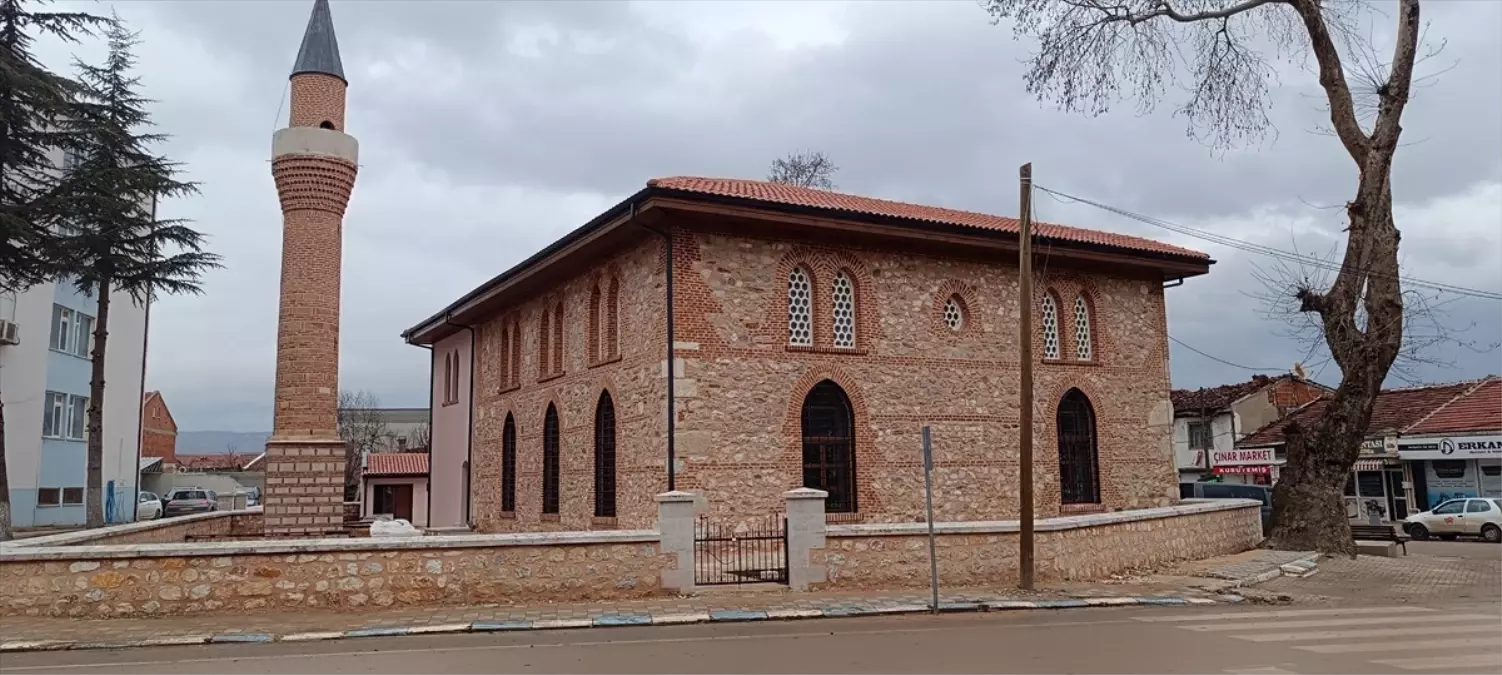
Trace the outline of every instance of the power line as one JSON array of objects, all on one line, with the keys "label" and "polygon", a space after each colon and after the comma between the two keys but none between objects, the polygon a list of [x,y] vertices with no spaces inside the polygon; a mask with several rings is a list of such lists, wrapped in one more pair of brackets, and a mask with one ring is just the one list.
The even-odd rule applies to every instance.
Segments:
[{"label": "power line", "polygon": [[1287,369],[1271,368],[1260,368],[1247,366],[1231,362],[1212,355],[1202,351],[1170,335],[1169,339],[1178,344],[1200,355],[1223,364],[1242,369],[1251,371],[1272,372],[1283,372]]},{"label": "power line", "polygon": [[[1329,270],[1340,271],[1342,264],[1279,249],[1177,224],[1164,220],[1047,188],[1034,184],[1034,188],[1056,197],[1088,205],[1166,230],[1208,241],[1243,251]],[[1467,296],[1502,301],[1502,293],[1495,292],[1430,281],[1368,269],[1363,271],[1373,276],[1398,279],[1410,285]]]}]

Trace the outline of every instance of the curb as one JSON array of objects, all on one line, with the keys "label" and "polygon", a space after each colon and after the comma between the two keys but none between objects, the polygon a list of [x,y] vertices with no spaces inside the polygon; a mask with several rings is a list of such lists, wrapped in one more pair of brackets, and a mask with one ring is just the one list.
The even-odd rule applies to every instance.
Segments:
[{"label": "curb", "polygon": [[[404,627],[375,627],[344,631],[305,632],[280,635],[257,632],[167,636],[115,642],[46,640],[0,642],[0,653],[71,650],[125,649],[143,647],[216,644],[249,644],[286,643],[394,636],[551,630],[578,628],[770,621],[824,618],[886,616],[932,612],[931,606],[923,604],[868,606],[857,603],[841,603],[820,608],[751,610],[722,609],[713,611],[665,614],[608,614],[592,618],[569,619],[484,621]],[[1242,602],[1242,596],[1230,594],[1214,598],[1156,597],[1100,597],[1033,601],[1005,600],[940,602],[938,613],[962,613],[1049,610],[1099,607],[1208,605]]]},{"label": "curb", "polygon": [[1232,589],[1237,589],[1262,583],[1285,576],[1284,566],[1305,563],[1317,564],[1320,553],[1311,553],[1263,572],[1231,581],[1225,588]]}]

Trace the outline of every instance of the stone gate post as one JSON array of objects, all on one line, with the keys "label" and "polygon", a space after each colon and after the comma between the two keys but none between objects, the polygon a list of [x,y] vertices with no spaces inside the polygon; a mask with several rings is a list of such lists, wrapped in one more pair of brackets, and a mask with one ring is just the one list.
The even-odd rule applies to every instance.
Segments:
[{"label": "stone gate post", "polygon": [[825,491],[808,488],[799,488],[783,493],[786,501],[787,529],[788,582],[792,591],[808,591],[811,585],[827,581],[826,569],[822,556],[814,558],[813,550],[825,548],[825,502],[829,493]]},{"label": "stone gate post", "polygon": [[659,506],[658,529],[661,536],[660,549],[663,554],[676,554],[676,568],[662,571],[661,585],[664,589],[686,595],[693,593],[695,586],[694,563],[694,536],[695,494],[681,491],[671,491],[655,496]]}]

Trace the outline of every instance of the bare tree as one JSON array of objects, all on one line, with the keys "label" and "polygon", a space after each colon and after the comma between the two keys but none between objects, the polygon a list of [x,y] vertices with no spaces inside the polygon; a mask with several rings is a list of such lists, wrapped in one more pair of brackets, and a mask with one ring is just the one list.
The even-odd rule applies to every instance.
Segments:
[{"label": "bare tree", "polygon": [[[1298,285],[1287,289],[1285,300],[1319,321],[1328,350],[1343,375],[1324,416],[1311,428],[1289,428],[1287,466],[1274,493],[1274,524],[1268,545],[1278,548],[1355,553],[1342,503],[1343,485],[1358,455],[1377,394],[1403,344],[1404,300],[1398,277],[1398,231],[1393,219],[1390,178],[1421,39],[1419,0],[1399,0],[1391,57],[1381,60],[1356,57],[1372,48],[1356,29],[1365,5],[1347,0],[983,0],[994,19],[1012,19],[1015,33],[1039,40],[1025,79],[1028,92],[1073,111],[1099,115],[1121,96],[1136,98],[1142,111],[1149,111],[1171,86],[1183,84],[1188,96],[1175,111],[1186,119],[1190,136],[1223,148],[1261,139],[1271,125],[1267,116],[1277,57],[1312,55],[1330,119],[1330,129],[1352,161],[1358,177],[1356,192],[1346,205],[1348,223],[1345,250],[1338,274],[1328,286]],[[1348,79],[1346,60],[1386,73],[1371,90],[1373,112],[1364,120]]]},{"label": "bare tree", "polygon": [[769,170],[767,178],[769,182],[827,190],[832,190],[836,187],[831,178],[838,168],[823,152],[804,152],[798,151],[774,160]]},{"label": "bare tree", "polygon": [[340,437],[346,444],[345,501],[356,501],[360,492],[361,470],[364,458],[369,454],[382,448],[386,442],[388,434],[386,422],[379,412],[380,404],[378,397],[366,390],[352,391],[340,390],[339,397],[337,427]]},{"label": "bare tree", "polygon": [[409,451],[420,452],[430,452],[431,436],[430,425],[426,422],[422,422],[413,426],[412,430],[409,435],[408,446]]}]

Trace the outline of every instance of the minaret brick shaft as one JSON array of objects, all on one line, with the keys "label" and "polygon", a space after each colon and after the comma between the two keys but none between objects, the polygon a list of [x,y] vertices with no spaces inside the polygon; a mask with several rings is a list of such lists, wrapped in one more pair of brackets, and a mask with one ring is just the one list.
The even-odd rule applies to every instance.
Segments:
[{"label": "minaret brick shaft", "polygon": [[316,0],[291,77],[291,112],[288,126],[273,134],[272,169],[283,213],[283,239],[273,433],[267,446],[265,520],[267,534],[312,536],[342,531],[345,451],[337,430],[342,221],[357,173],[359,143],[344,132],[346,83],[327,0]]}]

